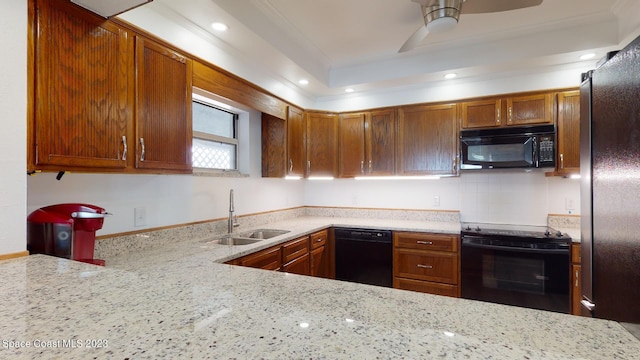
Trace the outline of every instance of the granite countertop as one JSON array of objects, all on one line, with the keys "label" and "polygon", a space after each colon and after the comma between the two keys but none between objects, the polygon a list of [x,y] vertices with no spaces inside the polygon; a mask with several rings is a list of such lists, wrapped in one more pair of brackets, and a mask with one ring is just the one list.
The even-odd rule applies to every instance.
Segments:
[{"label": "granite countertop", "polygon": [[[224,260],[252,250],[230,250],[231,246],[214,245],[199,238],[137,254],[107,260],[107,268],[41,255],[37,255],[0,262],[0,275],[5,280],[0,298],[0,358],[84,359],[89,358],[190,358],[287,359],[291,358],[334,359],[372,358],[527,359],[638,359],[640,342],[616,322],[420,293],[221,264]],[[326,225],[326,219],[306,219],[306,225],[291,223],[291,236],[312,232]],[[352,223],[338,224],[342,219],[333,219],[332,225],[357,225]],[[273,224],[282,229],[287,222]],[[270,243],[287,240],[283,237]]]}]

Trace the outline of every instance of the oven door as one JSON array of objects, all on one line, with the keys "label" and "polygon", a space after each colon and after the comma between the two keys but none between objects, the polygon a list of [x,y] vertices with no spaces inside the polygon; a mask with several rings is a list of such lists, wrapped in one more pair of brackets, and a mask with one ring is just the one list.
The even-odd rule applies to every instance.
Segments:
[{"label": "oven door", "polygon": [[461,137],[461,157],[462,155],[461,169],[514,168],[536,167],[535,151],[536,147],[536,137],[532,135],[513,135],[509,136]]},{"label": "oven door", "polygon": [[[526,242],[510,242],[513,246],[508,246],[506,241],[494,241],[485,237],[463,236],[461,250],[461,293],[463,298],[558,312],[568,313],[570,308],[570,291],[569,269],[570,261],[568,245],[559,249],[546,249],[532,248]],[[492,245],[499,243],[506,245]]]}]

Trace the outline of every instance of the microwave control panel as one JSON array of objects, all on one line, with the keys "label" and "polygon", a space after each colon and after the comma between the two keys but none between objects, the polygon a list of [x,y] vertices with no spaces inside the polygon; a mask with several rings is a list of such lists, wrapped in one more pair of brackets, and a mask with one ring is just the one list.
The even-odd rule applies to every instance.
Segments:
[{"label": "microwave control panel", "polygon": [[539,136],[539,162],[544,163],[553,163],[555,158],[554,149],[554,136]]}]

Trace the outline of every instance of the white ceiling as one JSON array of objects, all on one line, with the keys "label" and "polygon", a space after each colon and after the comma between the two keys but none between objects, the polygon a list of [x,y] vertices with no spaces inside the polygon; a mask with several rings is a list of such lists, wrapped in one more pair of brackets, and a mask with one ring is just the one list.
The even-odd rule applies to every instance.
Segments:
[{"label": "white ceiling", "polygon": [[[178,38],[166,21],[206,41],[217,51],[204,51],[200,45],[190,52],[202,50],[202,54],[196,54],[273,92],[278,86],[299,92],[311,99],[342,96],[345,88],[352,87],[357,92],[377,92],[409,87],[426,87],[442,83],[444,74],[450,72],[458,73],[458,81],[477,81],[573,68],[589,68],[608,51],[619,48],[640,33],[640,0],[544,0],[541,6],[499,13],[462,15],[455,29],[447,33],[429,35],[417,49],[399,54],[398,49],[423,23],[419,5],[409,0],[156,0],[120,16],[124,19],[189,49],[189,42],[182,33]],[[229,31],[217,33],[209,26],[214,20],[229,24]],[[577,57],[588,52],[596,52],[596,60],[582,61]],[[297,83],[303,77],[311,82],[304,86]],[[161,19],[154,22],[147,18],[156,15]]]}]

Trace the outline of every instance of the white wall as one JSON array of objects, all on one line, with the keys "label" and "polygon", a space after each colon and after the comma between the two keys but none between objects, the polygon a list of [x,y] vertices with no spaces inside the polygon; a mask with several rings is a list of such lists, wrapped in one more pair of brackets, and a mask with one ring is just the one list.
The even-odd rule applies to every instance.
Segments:
[{"label": "white wall", "polygon": [[2,130],[0,134],[0,167],[2,171],[0,178],[0,255],[20,252],[26,250],[26,228],[25,224],[26,206],[26,120],[27,49],[26,45],[27,37],[27,2],[23,0],[2,0],[0,4],[0,42],[4,48],[0,68],[0,113],[2,120]]}]

